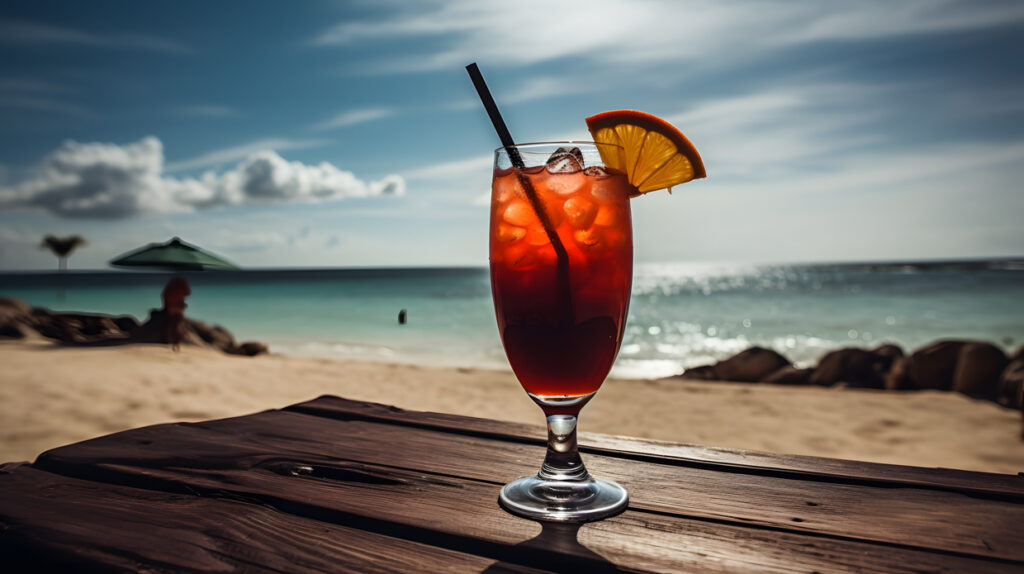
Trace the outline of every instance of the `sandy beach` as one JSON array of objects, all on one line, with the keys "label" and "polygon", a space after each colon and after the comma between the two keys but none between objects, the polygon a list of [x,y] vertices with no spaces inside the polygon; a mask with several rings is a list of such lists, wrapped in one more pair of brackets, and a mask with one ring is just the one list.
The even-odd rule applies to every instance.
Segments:
[{"label": "sandy beach", "polygon": [[[542,425],[542,414],[523,392],[510,372],[432,367],[283,356],[238,357],[190,346],[175,354],[165,346],[139,345],[110,348],[66,348],[46,342],[3,342],[0,347],[0,461],[32,460],[45,449],[134,427],[174,421],[194,421],[247,414],[311,399],[323,394],[391,404],[408,409],[445,412]],[[640,381],[609,379],[581,417],[581,430],[715,446],[901,464],[1010,473],[1024,472],[1024,445],[1019,412],[949,392],[894,392],[694,381]]]}]

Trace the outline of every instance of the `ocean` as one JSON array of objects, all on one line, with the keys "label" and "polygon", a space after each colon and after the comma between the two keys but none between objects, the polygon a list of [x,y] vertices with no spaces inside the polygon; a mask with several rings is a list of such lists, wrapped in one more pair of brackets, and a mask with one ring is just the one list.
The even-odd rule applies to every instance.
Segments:
[{"label": "ocean", "polygon": [[[1009,351],[1024,342],[1024,260],[917,262],[801,265],[641,264],[635,266],[633,291],[624,340],[612,376],[650,379],[677,374],[688,368],[722,359],[755,344],[775,349],[799,365],[813,364],[825,351],[848,346],[872,347],[891,341],[910,351],[940,338],[969,338],[991,341]],[[226,327],[241,341],[256,340],[268,343],[274,353],[451,366],[508,368],[497,331],[486,268],[387,269],[288,269],[186,273],[193,290],[187,316]],[[0,273],[0,293],[51,309],[134,315],[143,321],[151,308],[160,307],[160,293],[168,273],[112,271],[84,271],[63,273]],[[407,309],[408,324],[399,325],[397,318],[401,309]]]}]

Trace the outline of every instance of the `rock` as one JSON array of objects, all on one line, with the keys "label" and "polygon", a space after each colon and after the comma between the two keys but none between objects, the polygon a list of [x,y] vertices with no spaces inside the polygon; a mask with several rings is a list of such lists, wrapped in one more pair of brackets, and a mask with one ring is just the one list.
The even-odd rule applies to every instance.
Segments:
[{"label": "rock", "polygon": [[952,390],[974,397],[996,401],[999,393],[1000,376],[1008,362],[1005,353],[997,347],[989,343],[978,342],[965,345],[961,350],[958,356],[952,384]]},{"label": "rock", "polygon": [[1021,393],[1024,393],[1024,357],[1010,362],[1001,373],[998,387],[997,402],[1002,405],[1011,408],[1020,408],[1024,407],[1024,398]]},{"label": "rock", "polygon": [[269,349],[266,344],[259,342],[254,342],[250,341],[248,342],[244,342],[230,351],[234,354],[249,356],[257,356],[257,355],[269,353]]},{"label": "rock", "polygon": [[139,327],[140,325],[134,317],[129,315],[120,315],[120,316],[111,317],[114,322],[121,331],[125,333],[130,333]]},{"label": "rock", "polygon": [[910,388],[948,390],[952,388],[956,365],[960,352],[970,341],[947,340],[934,343],[918,350],[908,357],[905,366],[905,375],[909,380]]},{"label": "rock", "polygon": [[4,296],[0,298],[0,339],[6,338],[20,339],[31,336],[36,334],[35,327],[37,322],[33,314],[33,308],[19,299]]},{"label": "rock", "polygon": [[772,384],[795,385],[806,385],[810,384],[812,374],[815,370],[809,368],[799,369],[790,365],[776,371],[764,378],[761,382]]},{"label": "rock", "polygon": [[151,309],[149,316],[145,322],[140,325],[131,331],[131,341],[138,343],[167,343],[165,335],[166,314],[161,310],[155,309]]},{"label": "rock", "polygon": [[182,339],[186,342],[190,342],[188,335],[190,331],[199,337],[202,342],[226,352],[230,352],[237,346],[233,336],[228,330],[218,325],[210,325],[197,321],[186,319],[185,335]]},{"label": "rock", "polygon": [[[167,344],[166,333],[167,315],[162,309],[152,309],[146,322],[140,325],[134,317],[127,315],[114,316],[95,313],[52,312],[44,308],[35,308],[18,299],[11,297],[0,297],[0,339],[44,336],[68,344],[79,346],[105,346],[135,343],[148,343]],[[228,330],[220,326],[207,324],[186,318],[182,328],[182,343],[214,347],[228,353],[250,356],[268,353],[269,349],[264,343],[248,342],[237,345],[233,336]]]},{"label": "rock", "polygon": [[747,382],[757,382],[782,368],[791,364],[787,359],[775,351],[759,347],[752,347],[732,357],[716,364],[713,368],[715,379],[726,381]]},{"label": "rock", "polygon": [[913,383],[906,374],[906,366],[908,362],[908,358],[899,358],[894,360],[893,364],[886,376],[885,383],[885,389],[895,391],[908,390],[912,390],[916,388]]},{"label": "rock", "polygon": [[112,317],[108,315],[85,313],[53,313],[45,310],[35,309],[32,314],[36,330],[44,336],[64,342],[77,344],[106,341],[112,339],[120,339],[126,336],[119,323]]},{"label": "rock", "polygon": [[[73,317],[59,314],[54,314],[39,320],[37,325],[37,329],[39,333],[46,337],[67,343],[79,343],[84,342],[88,339],[82,333],[84,327],[83,322]],[[37,314],[37,318],[41,316]]]},{"label": "rock", "polygon": [[57,313],[52,315],[54,319],[65,322],[69,326],[77,326],[79,335],[86,338],[119,333],[122,331],[115,321],[108,315],[77,313]]},{"label": "rock", "polygon": [[[869,388],[880,389],[885,388],[885,380],[893,362],[892,346],[882,347],[882,353],[856,348],[846,348],[830,352],[823,357],[814,371],[810,379],[810,384],[826,386],[842,382],[853,388]],[[902,351],[895,347],[901,356]]]},{"label": "rock", "polygon": [[13,316],[27,317],[32,315],[33,311],[33,307],[21,300],[13,297],[5,296],[0,296],[0,317]]},{"label": "rock", "polygon": [[22,325],[14,321],[7,321],[5,322],[0,322],[0,339],[22,339],[26,337],[26,333],[22,329]]},{"label": "rock", "polygon": [[715,377],[714,370],[714,366],[710,365],[701,366],[687,369],[681,374],[675,378],[690,380],[713,380]]},{"label": "rock", "polygon": [[883,344],[872,351],[875,355],[890,358],[894,362],[898,359],[904,358],[905,354],[902,348],[893,344]]}]

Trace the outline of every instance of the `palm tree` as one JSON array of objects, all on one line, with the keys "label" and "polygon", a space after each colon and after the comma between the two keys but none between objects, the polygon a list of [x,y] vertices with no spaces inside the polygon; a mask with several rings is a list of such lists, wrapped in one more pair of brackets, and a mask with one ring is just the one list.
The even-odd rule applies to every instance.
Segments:
[{"label": "palm tree", "polygon": [[[53,235],[46,235],[39,247],[49,248],[58,258],[58,271],[62,273],[66,271],[67,267],[67,259],[76,248],[87,245],[86,240],[78,235],[59,238]],[[65,283],[63,275],[58,281],[58,289],[57,296],[59,301],[64,301],[65,297]]]},{"label": "palm tree", "polygon": [[53,254],[58,257],[58,271],[66,271],[67,267],[67,259],[72,252],[78,247],[87,245],[86,240],[78,235],[59,238],[53,235],[46,235],[39,247],[49,248]]}]

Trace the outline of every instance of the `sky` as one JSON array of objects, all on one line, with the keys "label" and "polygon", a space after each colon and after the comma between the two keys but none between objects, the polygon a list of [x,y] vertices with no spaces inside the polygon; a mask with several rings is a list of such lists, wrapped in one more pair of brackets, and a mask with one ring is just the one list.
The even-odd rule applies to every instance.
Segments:
[{"label": "sky", "polygon": [[637,262],[808,262],[1024,256],[1024,2],[941,0],[863,1],[684,0],[450,1],[168,2],[35,0],[0,5],[0,271],[56,268],[54,255],[38,246],[44,234],[81,235],[89,242],[71,256],[70,269],[101,269],[123,251],[177,235],[249,268],[486,265],[489,191],[493,150],[499,143],[464,68],[477,61],[516,141],[587,140],[584,117],[610,109],[639,109],[667,119],[685,132],[704,157],[708,178],[632,200]]}]

